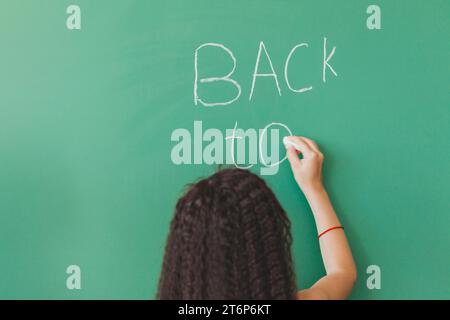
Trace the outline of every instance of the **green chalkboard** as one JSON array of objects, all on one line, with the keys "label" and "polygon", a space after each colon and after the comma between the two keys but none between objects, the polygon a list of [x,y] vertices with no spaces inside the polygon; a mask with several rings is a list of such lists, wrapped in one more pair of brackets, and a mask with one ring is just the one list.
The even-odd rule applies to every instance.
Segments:
[{"label": "green chalkboard", "polygon": [[[450,224],[449,63],[450,2],[446,0],[420,1],[341,1],[259,0],[231,1],[135,0],[109,1],[67,0],[23,1],[3,0],[0,9],[0,298],[55,298],[67,299],[113,298],[146,299],[155,297],[166,237],[174,206],[185,185],[217,170],[217,158],[226,158],[226,129],[259,130],[274,122],[286,125],[294,134],[315,138],[326,154],[324,180],[346,230],[358,265],[359,278],[351,298],[362,299],[450,298],[449,275]],[[282,162],[275,170],[263,175],[292,219],[293,249],[299,288],[308,287],[324,273],[313,219],[306,201],[292,179],[288,163]],[[223,134],[224,154],[207,159],[202,156],[208,143],[194,134],[196,122],[204,132]],[[178,165],[176,133],[191,133],[192,154],[178,153],[186,161]],[[367,287],[368,266],[378,266],[381,272],[381,289]],[[68,288],[68,266],[78,266],[81,271],[81,288]],[[286,134],[285,128],[274,124],[266,135],[272,144]],[[256,76],[252,92],[253,77],[260,48],[260,59],[256,74],[271,74],[271,65],[277,76]],[[252,170],[260,175],[264,167],[258,156]],[[381,10],[376,22],[369,7],[374,4]],[[255,156],[254,149],[244,149],[248,162]],[[227,105],[206,106],[236,99],[239,85],[240,97]],[[221,79],[233,70],[233,55],[236,66],[228,80]],[[284,149],[279,147],[279,158],[284,157]]]}]

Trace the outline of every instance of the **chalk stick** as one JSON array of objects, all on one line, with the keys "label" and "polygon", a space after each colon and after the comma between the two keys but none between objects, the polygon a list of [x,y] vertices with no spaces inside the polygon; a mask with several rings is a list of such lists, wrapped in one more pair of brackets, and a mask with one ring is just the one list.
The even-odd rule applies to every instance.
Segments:
[{"label": "chalk stick", "polygon": [[284,137],[283,139],[283,143],[287,149],[288,147],[289,146],[293,146],[296,150],[301,151],[300,148],[295,142],[291,141],[288,137]]}]

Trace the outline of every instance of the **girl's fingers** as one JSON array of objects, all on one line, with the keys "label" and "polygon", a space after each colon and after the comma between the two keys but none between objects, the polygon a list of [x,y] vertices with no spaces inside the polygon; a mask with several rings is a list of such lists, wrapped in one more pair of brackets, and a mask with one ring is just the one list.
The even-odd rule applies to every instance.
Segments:
[{"label": "girl's fingers", "polygon": [[313,151],[309,145],[302,139],[300,137],[294,136],[288,136],[287,139],[295,144],[295,147],[299,149],[298,151],[301,153],[302,153],[303,157],[306,158],[313,153]]},{"label": "girl's fingers", "polygon": [[298,157],[298,153],[296,149],[294,147],[290,146],[288,146],[287,149],[287,157],[291,165],[292,169],[299,166],[301,162],[300,158]]},{"label": "girl's fingers", "polygon": [[306,137],[299,137],[302,139],[306,142],[311,149],[318,153],[320,153],[320,150],[316,142]]}]

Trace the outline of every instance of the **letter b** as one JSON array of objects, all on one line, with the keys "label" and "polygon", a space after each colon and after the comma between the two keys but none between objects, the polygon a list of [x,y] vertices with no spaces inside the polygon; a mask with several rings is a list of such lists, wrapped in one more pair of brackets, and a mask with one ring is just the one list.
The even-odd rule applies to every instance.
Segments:
[{"label": "letter b", "polygon": [[[229,77],[234,73],[236,66],[236,59],[231,51],[227,48],[221,44],[215,43],[207,43],[198,47],[195,51],[195,59],[194,63],[195,67],[194,95],[194,104],[197,105],[199,103],[206,107],[215,106],[223,106],[231,104],[239,98],[241,94],[241,88],[239,84],[234,80]],[[226,75],[221,77],[217,77],[201,78],[199,81],[198,72],[198,53],[200,49],[205,47],[217,47],[223,49],[231,58],[233,62],[233,67],[231,71]],[[236,96],[232,99],[227,101],[219,102],[207,102],[201,99],[198,95],[198,83],[207,83],[216,82],[218,81],[223,81],[231,83],[237,90]]]}]

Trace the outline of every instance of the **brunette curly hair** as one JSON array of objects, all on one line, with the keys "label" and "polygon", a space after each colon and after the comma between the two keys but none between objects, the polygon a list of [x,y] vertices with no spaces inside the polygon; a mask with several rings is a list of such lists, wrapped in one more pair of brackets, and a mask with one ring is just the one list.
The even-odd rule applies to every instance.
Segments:
[{"label": "brunette curly hair", "polygon": [[285,212],[271,190],[261,178],[247,170],[237,169],[224,169],[192,185],[185,194],[177,203],[166,246],[164,258],[157,297],[161,299],[295,299],[296,284],[291,253],[291,245],[290,222]]}]

